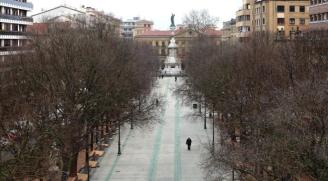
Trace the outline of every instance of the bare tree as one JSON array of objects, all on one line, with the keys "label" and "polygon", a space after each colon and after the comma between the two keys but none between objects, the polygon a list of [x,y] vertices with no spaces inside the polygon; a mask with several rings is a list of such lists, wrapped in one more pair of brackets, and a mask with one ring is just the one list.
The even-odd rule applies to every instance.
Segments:
[{"label": "bare tree", "polygon": [[215,28],[219,20],[219,18],[211,16],[207,10],[202,10],[196,11],[198,10],[192,10],[189,14],[185,16],[183,20],[183,24],[195,32],[204,33],[206,30]]},{"label": "bare tree", "polygon": [[247,42],[232,44],[222,44],[218,46],[205,41],[195,41],[189,54],[186,70],[188,75],[188,87],[196,94],[201,93],[209,103],[215,105],[214,110],[223,114],[222,119],[217,119],[220,139],[216,144],[220,144],[220,149],[209,150],[209,157],[204,164],[210,175],[218,175],[220,170],[225,171],[231,169],[235,175],[245,179],[250,177],[257,180],[264,180],[289,179],[307,177],[316,180],[325,180],[327,171],[327,159],[324,153],[327,147],[326,136],[327,95],[326,91],[327,81],[327,57],[323,50],[327,50],[327,46],[323,44],[327,32],[311,32],[292,41],[277,41],[273,35],[267,33],[259,34],[250,38]]}]

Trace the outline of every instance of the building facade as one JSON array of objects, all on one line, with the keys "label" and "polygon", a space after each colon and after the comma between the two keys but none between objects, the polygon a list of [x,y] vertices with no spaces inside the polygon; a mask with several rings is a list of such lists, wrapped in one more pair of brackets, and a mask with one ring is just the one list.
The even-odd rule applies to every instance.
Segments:
[{"label": "building facade", "polygon": [[[154,47],[158,53],[159,59],[160,57],[161,62],[164,62],[166,57],[169,53],[169,44],[172,37],[173,36],[172,31],[169,30],[165,31],[155,30],[151,30],[153,31],[147,31],[142,34],[136,36],[134,40],[141,42],[146,43]],[[180,28],[175,30],[174,32],[174,36],[176,41],[177,49],[177,55],[179,59],[183,62],[184,61],[192,40],[196,37],[199,36],[199,33],[191,30],[187,28],[180,27]],[[204,32],[204,33],[209,37],[216,41],[218,45],[221,42],[222,32],[214,29],[209,29]]]},{"label": "building facade", "polygon": [[252,8],[254,3],[252,2],[255,0],[242,0],[242,8],[237,11],[236,14],[236,27],[238,32],[236,36],[241,39],[244,38],[248,37],[252,31],[253,26],[252,25],[252,19],[253,21],[252,14]]},{"label": "building facade", "polygon": [[135,26],[135,28],[133,30],[133,37],[135,37],[144,33],[148,31],[151,31],[153,27],[153,23],[152,21],[144,20],[138,20],[140,21],[136,21]]},{"label": "building facade", "polygon": [[132,39],[136,36],[148,31],[152,30],[153,26],[153,22],[148,20],[141,20],[140,17],[134,17],[133,19],[129,19],[125,21],[122,22],[121,27],[121,37],[128,39]]},{"label": "building facade", "polygon": [[33,19],[28,17],[27,16],[28,12],[33,9],[33,4],[24,0],[0,0],[0,29],[1,27],[0,36],[0,56],[2,61],[4,61],[6,56],[16,54],[22,52],[26,46],[28,42],[28,38],[26,33],[27,31],[27,27],[33,24]]},{"label": "building facade", "polygon": [[310,18],[310,29],[317,29],[315,30],[323,29],[327,30],[328,28],[328,0],[311,0],[311,3],[309,8]]},{"label": "building facade", "polygon": [[121,27],[121,35],[123,38],[132,39],[133,39],[133,31],[136,25],[136,22],[140,20],[140,18],[138,17],[134,17],[133,19],[129,19],[125,21],[122,22]]},{"label": "building facade", "polygon": [[34,23],[43,23],[54,19],[54,18],[67,16],[71,17],[75,17],[84,16],[85,14],[85,12],[81,9],[77,9],[64,5],[60,5],[60,6],[52,8],[53,9],[46,10],[36,14],[32,15],[32,17],[34,21]]},{"label": "building facade", "polygon": [[118,35],[120,32],[120,27],[121,21],[113,16],[105,14],[104,12],[96,10],[95,8],[82,6],[82,7],[78,9],[66,6],[67,5],[63,5],[38,13],[32,16],[34,20],[34,24],[31,28],[31,31],[35,31],[37,33],[46,33],[51,25],[61,25],[65,28],[69,27],[74,28],[78,27],[82,24],[86,25],[86,27],[94,27],[97,23],[109,25],[105,27],[111,27]]},{"label": "building facade", "polygon": [[264,31],[278,34],[285,37],[290,37],[294,34],[307,30],[310,21],[309,14],[309,10],[310,0],[243,0],[244,4],[242,10],[237,11],[237,26],[239,33],[238,37],[248,37],[251,33],[256,32],[262,32]]},{"label": "building facade", "polygon": [[255,2],[253,11],[254,31],[257,32],[266,31],[276,33],[286,37],[292,37],[293,34],[308,30],[309,20],[309,0],[293,0],[295,1],[289,0],[285,1],[279,0],[281,1],[265,0],[257,0]]},{"label": "building facade", "polygon": [[225,41],[232,41],[236,40],[237,36],[237,32],[236,19],[232,19],[229,21],[223,22],[222,35],[222,40]]}]

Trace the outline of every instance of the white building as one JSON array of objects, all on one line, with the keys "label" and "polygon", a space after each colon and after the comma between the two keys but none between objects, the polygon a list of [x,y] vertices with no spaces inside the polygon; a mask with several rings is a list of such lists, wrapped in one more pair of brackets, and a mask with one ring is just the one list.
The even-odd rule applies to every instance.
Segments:
[{"label": "white building", "polygon": [[122,22],[121,27],[121,36],[124,38],[131,38],[132,40],[133,36],[133,31],[136,27],[136,22],[140,20],[140,18],[138,17],[134,17],[133,19],[129,19],[125,21]]},{"label": "white building", "polygon": [[128,39],[133,39],[134,37],[139,35],[142,34],[147,31],[151,31],[153,27],[153,21],[145,20],[146,19],[141,19],[138,17],[134,17],[133,19],[129,19],[121,23],[121,28],[120,33],[121,31],[121,37]]},{"label": "white building", "polygon": [[119,33],[119,28],[120,20],[110,15],[108,15],[101,11],[97,11],[97,10],[91,7],[85,7],[83,6],[79,9],[74,8],[66,6],[67,5],[62,5],[45,11],[43,11],[32,16],[34,20],[35,25],[39,24],[50,23],[48,22],[61,23],[69,23],[71,27],[73,27],[77,26],[81,23],[85,23],[85,25],[90,26],[92,26],[99,22],[114,25],[115,27],[113,28],[117,29],[117,33]]},{"label": "white building", "polygon": [[43,11],[39,13],[32,15],[32,17],[34,21],[34,23],[41,23],[54,19],[54,18],[67,16],[74,17],[78,17],[82,16],[86,14],[86,12],[72,8],[67,6],[62,5],[48,10]]},{"label": "white building", "polygon": [[4,61],[6,55],[11,55],[16,54],[22,51],[27,43],[27,39],[28,39],[26,35],[27,27],[28,26],[33,24],[33,20],[27,16],[29,10],[30,12],[33,8],[33,4],[24,0],[0,0],[0,56],[2,61]]}]

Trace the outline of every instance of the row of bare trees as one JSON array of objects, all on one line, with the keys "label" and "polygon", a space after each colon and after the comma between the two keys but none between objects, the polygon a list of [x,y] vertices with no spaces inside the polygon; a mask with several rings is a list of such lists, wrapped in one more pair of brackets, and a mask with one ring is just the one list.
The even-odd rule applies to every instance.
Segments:
[{"label": "row of bare trees", "polygon": [[319,31],[315,32],[309,32],[292,41],[277,41],[274,36],[268,33],[256,34],[249,38],[247,42],[237,43],[224,42],[218,46],[211,40],[205,37],[201,37],[194,41],[186,62],[186,71],[188,75],[187,87],[186,91],[191,98],[201,103],[219,115],[216,120],[216,124],[219,131],[216,150],[211,149],[209,158],[205,164],[210,174],[218,176],[219,170],[233,171],[233,177],[239,174],[240,179],[261,180],[290,180],[302,178],[312,180],[328,180],[328,136],[327,132],[328,124],[328,56],[327,31]]},{"label": "row of bare trees", "polygon": [[26,178],[56,178],[51,176],[52,172],[59,169],[63,173],[68,173],[72,176],[76,176],[78,153],[83,149],[90,150],[94,145],[94,137],[100,135],[95,135],[115,132],[118,127],[128,121],[136,125],[145,123],[146,118],[153,114],[155,106],[147,98],[152,88],[158,67],[157,57],[149,46],[120,39],[112,30],[101,25],[87,28],[82,27],[76,28],[61,27],[52,26],[48,33],[36,36],[31,41],[32,51],[16,56],[6,64],[10,69],[1,74],[0,87],[0,180],[20,180]]}]

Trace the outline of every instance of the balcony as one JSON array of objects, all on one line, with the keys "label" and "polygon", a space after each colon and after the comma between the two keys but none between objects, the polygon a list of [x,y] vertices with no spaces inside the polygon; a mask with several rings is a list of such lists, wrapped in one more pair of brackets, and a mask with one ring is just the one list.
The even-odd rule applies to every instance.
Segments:
[{"label": "balcony", "polygon": [[236,33],[236,37],[239,38],[245,38],[250,36],[251,34],[251,32],[238,32],[240,33]]},{"label": "balcony", "polygon": [[32,10],[33,8],[33,4],[29,2],[21,2],[13,0],[0,0],[0,4],[1,6],[5,6],[12,7],[20,9]]},{"label": "balcony", "polygon": [[236,13],[237,18],[239,16],[247,15],[251,15],[251,10],[249,9],[240,9],[242,10],[238,10]]},{"label": "balcony", "polygon": [[20,21],[33,22],[33,19],[29,17],[25,17],[17,16],[12,15],[0,14],[0,18],[5,19]]},{"label": "balcony", "polygon": [[251,25],[251,21],[240,21],[236,23],[236,27],[241,27],[246,26],[250,27]]},{"label": "balcony", "polygon": [[23,51],[30,50],[30,48],[25,46],[16,47],[18,46],[12,47],[8,46],[6,47],[0,47],[0,52],[4,52],[15,51]]},{"label": "balcony", "polygon": [[0,30],[0,35],[6,35],[21,36],[26,36],[29,34],[27,32],[23,32],[13,31],[6,31]]}]

